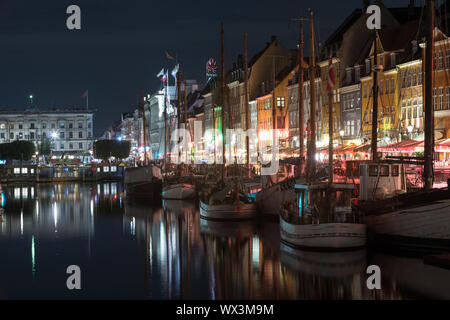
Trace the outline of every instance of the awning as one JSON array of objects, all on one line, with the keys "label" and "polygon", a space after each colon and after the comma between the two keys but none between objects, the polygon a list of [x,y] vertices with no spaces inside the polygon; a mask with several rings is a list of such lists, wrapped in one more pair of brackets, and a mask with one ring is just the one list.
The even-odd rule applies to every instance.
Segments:
[{"label": "awning", "polygon": [[423,141],[410,140],[407,140],[392,144],[391,144],[381,147],[378,148],[378,152],[387,153],[406,153],[423,151]]},{"label": "awning", "polygon": [[436,152],[449,152],[450,154],[450,139],[445,139],[436,143],[435,148]]}]

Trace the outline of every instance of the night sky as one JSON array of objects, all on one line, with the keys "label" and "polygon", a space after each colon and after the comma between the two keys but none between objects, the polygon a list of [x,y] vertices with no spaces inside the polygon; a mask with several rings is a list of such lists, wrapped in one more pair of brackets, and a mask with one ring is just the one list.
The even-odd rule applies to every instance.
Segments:
[{"label": "night sky", "polygon": [[[220,62],[220,22],[225,22],[227,67],[243,52],[243,33],[248,32],[249,48],[249,58],[264,47],[272,35],[276,35],[287,48],[295,48],[298,37],[298,25],[288,22],[289,18],[308,15],[308,7],[315,11],[317,42],[324,41],[353,9],[362,7],[362,0],[304,0],[300,1],[284,0],[253,0],[197,1],[109,0],[38,0],[0,0],[0,109],[24,109],[29,103],[28,96],[33,93],[36,104],[40,109],[77,107],[86,106],[80,95],[89,88],[89,107],[97,109],[95,120],[95,135],[100,136],[109,124],[119,119],[122,112],[131,111],[135,108],[138,94],[143,86],[146,93],[152,93],[160,87],[156,74],[164,67],[173,68],[174,63],[165,58],[165,50],[177,57],[188,78],[192,78],[202,83],[205,79],[205,62],[212,57]],[[66,8],[72,4],[80,5],[82,29],[73,31],[66,29]],[[383,2],[391,7],[406,6],[410,0],[392,0]],[[424,1],[416,1],[416,6]]]}]

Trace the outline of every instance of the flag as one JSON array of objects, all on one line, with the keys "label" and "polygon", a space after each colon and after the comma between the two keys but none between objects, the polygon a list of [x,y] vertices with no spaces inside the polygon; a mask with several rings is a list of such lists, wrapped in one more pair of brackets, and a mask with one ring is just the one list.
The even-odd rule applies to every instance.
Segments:
[{"label": "flag", "polygon": [[167,59],[174,60],[174,56],[173,58],[167,51],[165,51],[166,57]]},{"label": "flag", "polygon": [[164,74],[164,67],[157,75],[158,78],[162,77]]},{"label": "flag", "polygon": [[81,97],[83,99],[85,99],[88,95],[88,90],[86,90]]},{"label": "flag", "polygon": [[328,76],[328,80],[327,89],[330,91],[334,88],[335,84],[335,78],[334,69],[332,61],[332,57],[330,57],[329,64]]},{"label": "flag", "polygon": [[161,79],[161,80],[163,83],[168,81],[168,70],[167,70]]},{"label": "flag", "polygon": [[173,69],[171,73],[172,75],[175,79],[177,78],[177,74],[179,69],[179,64],[177,64],[174,69]]}]

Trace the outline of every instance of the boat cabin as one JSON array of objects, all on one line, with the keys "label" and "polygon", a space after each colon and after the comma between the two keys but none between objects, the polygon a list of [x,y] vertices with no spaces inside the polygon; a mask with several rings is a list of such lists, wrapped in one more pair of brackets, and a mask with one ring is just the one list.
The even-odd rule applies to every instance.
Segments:
[{"label": "boat cabin", "polygon": [[396,195],[407,192],[406,174],[405,165],[400,163],[385,162],[381,161],[382,162],[373,162],[361,163],[359,167],[360,182],[359,199],[363,201],[383,199],[395,196]]}]

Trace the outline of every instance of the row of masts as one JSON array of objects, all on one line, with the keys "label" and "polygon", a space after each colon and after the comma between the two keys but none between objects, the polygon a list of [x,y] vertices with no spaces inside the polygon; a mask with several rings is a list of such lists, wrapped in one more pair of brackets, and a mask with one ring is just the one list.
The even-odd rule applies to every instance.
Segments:
[{"label": "row of masts", "polygon": [[[310,84],[310,111],[309,128],[307,138],[306,177],[310,184],[315,180],[316,164],[315,156],[316,152],[316,97],[315,74],[316,73],[314,23],[313,11],[309,9],[309,19],[290,19],[299,21],[298,68],[299,143],[300,170],[301,174],[304,163],[304,94],[303,88],[304,80],[304,57],[303,50],[304,46],[303,25],[303,20],[309,20],[310,36],[309,78]],[[426,13],[427,30],[426,37],[426,62],[424,71],[425,87],[425,164],[424,171],[425,189],[431,189],[433,184],[434,118],[432,100],[433,76],[433,57],[434,0],[427,0]],[[378,68],[377,44],[378,32],[374,29],[373,52],[373,98],[371,146],[373,162],[379,160],[377,149],[378,135]],[[222,144],[222,164],[226,162],[225,150],[226,146],[225,131],[226,80],[225,67],[225,37],[224,26],[222,22],[220,35],[221,49],[221,85],[220,89]],[[333,111],[332,90],[329,90],[328,96],[329,106],[328,114],[329,150],[329,183],[333,182]],[[250,130],[249,90],[248,83],[247,34],[244,33],[244,81],[246,130]],[[178,110],[177,114],[179,127],[181,128],[181,70],[177,72],[177,84]],[[164,166],[167,167],[167,102],[164,98],[165,146]],[[145,164],[147,164],[146,139],[146,125],[144,104],[142,104],[143,119]],[[273,126],[276,130],[275,82],[274,78],[273,91]],[[250,144],[248,134],[246,139],[247,163],[250,177]],[[185,124],[187,121],[186,93],[184,102]],[[215,106],[213,103],[213,117],[214,129],[216,125]],[[231,112],[227,109],[229,126],[231,124]],[[223,181],[225,172],[222,165],[221,175]],[[214,153],[216,148],[216,141],[214,141]],[[330,68],[332,62],[330,56]]]}]

